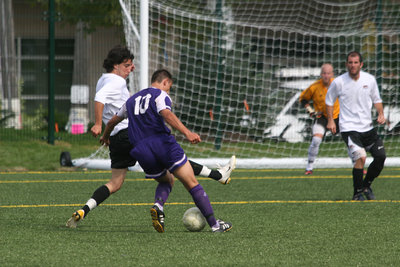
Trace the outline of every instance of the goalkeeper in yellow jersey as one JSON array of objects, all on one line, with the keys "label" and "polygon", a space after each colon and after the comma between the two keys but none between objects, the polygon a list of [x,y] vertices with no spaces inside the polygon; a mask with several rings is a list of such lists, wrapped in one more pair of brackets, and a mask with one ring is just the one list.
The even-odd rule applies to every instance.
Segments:
[{"label": "goalkeeper in yellow jersey", "polygon": [[[329,63],[321,65],[321,78],[312,84],[302,92],[299,99],[302,104],[310,115],[310,117],[314,117],[314,122],[312,128],[312,140],[308,150],[308,162],[306,168],[305,174],[310,176],[313,172],[313,164],[318,154],[320,145],[327,129],[327,116],[325,102],[325,97],[329,87],[334,78],[333,66]],[[334,105],[333,117],[338,129],[339,103],[337,99]]]}]

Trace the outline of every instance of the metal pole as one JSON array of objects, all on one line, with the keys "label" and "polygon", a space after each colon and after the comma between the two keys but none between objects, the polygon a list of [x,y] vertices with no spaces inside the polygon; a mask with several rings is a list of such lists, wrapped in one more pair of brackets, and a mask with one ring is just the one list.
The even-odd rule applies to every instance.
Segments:
[{"label": "metal pole", "polygon": [[[223,59],[224,59],[222,55],[223,51],[222,45],[222,22],[218,22],[217,29],[218,47],[217,58],[218,56],[217,80],[216,97],[215,108],[215,112],[214,117],[217,124],[216,129],[217,129],[214,147],[217,151],[221,148],[222,138],[223,133],[221,127],[221,110],[222,100],[223,80],[223,76],[224,68]],[[222,20],[223,16],[222,15],[222,0],[218,0],[216,4],[216,16]]]},{"label": "metal pole", "polygon": [[54,145],[55,118],[54,117],[54,91],[55,77],[54,79],[55,73],[55,36],[54,38],[55,32],[54,27],[55,13],[55,9],[54,0],[49,0],[49,7],[48,30],[49,53],[48,64],[48,105],[48,143]]},{"label": "metal pole", "polygon": [[140,5],[140,83],[141,89],[148,88],[148,51],[149,29],[149,4],[148,0],[141,0]]},{"label": "metal pole", "polygon": [[382,17],[382,1],[378,0],[377,7],[376,17],[377,33],[377,43],[376,50],[377,48],[376,55],[376,75],[378,87],[382,89],[382,62],[383,54],[382,50],[383,46],[382,41],[383,43],[382,32],[382,27],[381,23]]}]

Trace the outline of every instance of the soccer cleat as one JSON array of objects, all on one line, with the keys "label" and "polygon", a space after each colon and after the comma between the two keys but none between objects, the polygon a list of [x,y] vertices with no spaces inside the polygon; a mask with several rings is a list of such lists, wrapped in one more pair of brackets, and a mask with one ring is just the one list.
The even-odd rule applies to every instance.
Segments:
[{"label": "soccer cleat", "polygon": [[226,232],[232,229],[232,224],[230,222],[226,222],[218,219],[219,220],[217,220],[220,226],[218,229],[213,230],[213,234],[214,233]]},{"label": "soccer cleat", "polygon": [[365,199],[363,195],[363,192],[359,192],[355,194],[354,193],[352,200],[357,201],[364,201]]},{"label": "soccer cleat", "polygon": [[311,170],[306,170],[305,173],[305,175],[312,175],[313,173],[313,171]]},{"label": "soccer cleat", "polygon": [[67,221],[66,226],[70,228],[76,228],[78,223],[83,220],[85,212],[81,209],[73,213],[70,219]]},{"label": "soccer cleat", "polygon": [[154,205],[150,210],[151,215],[152,219],[152,223],[155,230],[161,233],[165,232],[164,231],[164,222],[165,216],[164,212],[160,210],[157,206]]},{"label": "soccer cleat", "polygon": [[369,187],[365,187],[367,188],[364,188],[362,193],[363,193],[367,200],[374,200],[376,199],[371,188]]},{"label": "soccer cleat", "polygon": [[223,177],[218,180],[221,184],[229,184],[229,183],[231,180],[230,176],[232,171],[235,169],[236,165],[236,157],[233,155],[230,159],[227,165],[224,166],[219,168],[218,169],[222,176]]}]

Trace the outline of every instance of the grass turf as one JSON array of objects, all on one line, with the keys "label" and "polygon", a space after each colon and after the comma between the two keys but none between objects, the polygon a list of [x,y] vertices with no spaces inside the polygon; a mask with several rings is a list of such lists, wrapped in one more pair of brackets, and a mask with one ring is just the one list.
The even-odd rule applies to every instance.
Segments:
[{"label": "grass turf", "polygon": [[351,202],[352,189],[351,170],[347,169],[316,170],[312,176],[303,176],[303,170],[236,170],[233,174],[231,184],[225,186],[206,178],[199,179],[212,202],[216,216],[233,223],[233,230],[223,234],[211,234],[208,228],[198,233],[188,232],[181,223],[181,217],[186,209],[193,206],[192,199],[180,183],[176,183],[165,208],[166,216],[166,232],[161,234],[152,229],[149,211],[153,200],[156,182],[143,179],[143,174],[130,172],[122,189],[89,214],[76,230],[66,228],[65,223],[69,216],[89,198],[95,189],[109,179],[111,172],[50,172],[0,173],[0,245],[0,266],[72,266],[76,265],[95,266],[284,266],[394,266],[398,264],[400,229],[397,224],[400,218],[399,207],[399,177],[397,168],[386,168],[372,186],[378,201]]}]

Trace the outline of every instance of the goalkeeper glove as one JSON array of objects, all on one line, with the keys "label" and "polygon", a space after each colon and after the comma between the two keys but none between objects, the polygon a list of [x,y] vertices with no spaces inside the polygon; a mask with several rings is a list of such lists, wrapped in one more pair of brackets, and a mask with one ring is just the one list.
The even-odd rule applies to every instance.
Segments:
[{"label": "goalkeeper glove", "polygon": [[311,117],[315,115],[315,111],[309,104],[308,106],[307,104],[306,109],[310,116]]}]

